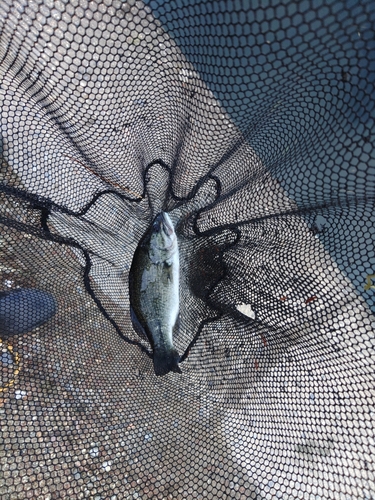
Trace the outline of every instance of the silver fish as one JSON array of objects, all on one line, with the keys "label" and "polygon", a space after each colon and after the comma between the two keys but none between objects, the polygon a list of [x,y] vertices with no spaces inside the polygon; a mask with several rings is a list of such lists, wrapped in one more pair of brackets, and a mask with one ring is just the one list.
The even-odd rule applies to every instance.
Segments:
[{"label": "silver fish", "polygon": [[167,213],[161,212],[154,220],[150,228],[141,240],[134,254],[129,276],[129,284],[131,315],[134,328],[139,335],[146,335],[153,348],[153,360],[155,374],[159,376],[165,375],[171,371],[182,373],[178,365],[180,357],[173,345],[173,333],[179,313],[179,257],[177,237],[170,218]]}]

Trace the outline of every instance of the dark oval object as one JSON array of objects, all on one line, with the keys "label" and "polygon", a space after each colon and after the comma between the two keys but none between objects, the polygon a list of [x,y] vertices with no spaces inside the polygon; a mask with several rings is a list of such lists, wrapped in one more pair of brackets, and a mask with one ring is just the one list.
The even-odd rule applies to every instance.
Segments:
[{"label": "dark oval object", "polygon": [[0,337],[4,338],[25,333],[30,331],[46,322],[56,313],[57,307],[56,300],[52,294],[36,289],[19,289],[10,291],[0,292]]}]

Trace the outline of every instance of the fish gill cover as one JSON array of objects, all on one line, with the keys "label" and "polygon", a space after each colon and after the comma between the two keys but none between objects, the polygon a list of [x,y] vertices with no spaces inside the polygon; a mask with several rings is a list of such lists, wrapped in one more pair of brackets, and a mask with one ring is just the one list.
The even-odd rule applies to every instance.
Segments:
[{"label": "fish gill cover", "polygon": [[[9,499],[248,498],[374,499],[374,291],[375,281],[374,224],[375,156],[374,152],[375,4],[371,1],[170,1],[2,0],[0,7],[0,110],[1,114],[0,217],[0,316],[8,322],[1,335],[1,405],[0,496]],[[135,332],[130,315],[129,272],[138,244],[160,212],[168,213],[177,234],[179,254],[179,316],[172,336],[181,372],[155,376],[150,341]]]}]

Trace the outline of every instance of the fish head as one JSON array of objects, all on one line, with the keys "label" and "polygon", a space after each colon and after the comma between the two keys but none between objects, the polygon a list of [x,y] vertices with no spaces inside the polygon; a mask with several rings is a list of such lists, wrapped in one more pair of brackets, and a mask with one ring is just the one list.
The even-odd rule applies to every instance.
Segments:
[{"label": "fish head", "polygon": [[151,260],[155,263],[163,262],[171,258],[177,250],[177,239],[172,222],[168,214],[162,211],[154,220],[151,228],[150,245],[150,251],[149,251]]}]

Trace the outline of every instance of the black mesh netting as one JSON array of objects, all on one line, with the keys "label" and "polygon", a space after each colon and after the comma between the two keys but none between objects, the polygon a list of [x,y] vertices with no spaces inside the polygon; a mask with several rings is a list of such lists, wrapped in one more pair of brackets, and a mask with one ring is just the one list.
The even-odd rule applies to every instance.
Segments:
[{"label": "black mesh netting", "polygon": [[[182,498],[295,499],[374,499],[374,363],[375,259],[374,236],[375,156],[374,151],[375,1],[208,0],[140,1],[100,0],[2,0],[0,7],[1,32],[0,297],[1,388],[0,494],[2,499],[178,499]],[[130,319],[128,275],[136,247],[157,213],[168,212],[176,228],[180,254],[180,316],[174,337],[182,374],[154,375],[151,344],[135,332]]]}]

